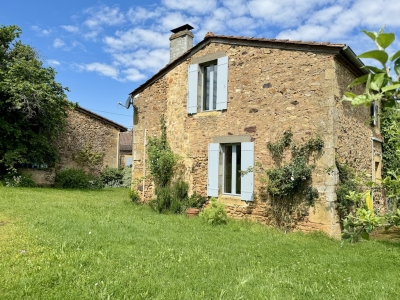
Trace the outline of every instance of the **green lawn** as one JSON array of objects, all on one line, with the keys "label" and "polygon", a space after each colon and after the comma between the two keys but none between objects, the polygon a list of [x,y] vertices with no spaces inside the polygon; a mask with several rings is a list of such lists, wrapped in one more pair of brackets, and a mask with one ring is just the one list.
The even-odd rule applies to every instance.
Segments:
[{"label": "green lawn", "polygon": [[234,221],[225,226],[212,227],[202,223],[199,218],[190,219],[185,216],[161,215],[153,212],[146,206],[133,205],[128,199],[126,189],[82,191],[48,189],[8,188],[0,187],[0,299],[227,299],[399,299],[400,242],[373,241],[340,247],[340,242],[332,240],[320,234],[286,234],[260,225]]}]

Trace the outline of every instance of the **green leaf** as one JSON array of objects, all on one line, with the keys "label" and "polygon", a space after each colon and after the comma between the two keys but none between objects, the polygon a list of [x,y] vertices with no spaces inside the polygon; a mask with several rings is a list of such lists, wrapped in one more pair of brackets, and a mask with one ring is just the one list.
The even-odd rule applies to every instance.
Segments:
[{"label": "green leaf", "polygon": [[400,57],[400,50],[398,50],[395,54],[390,57],[390,61],[393,61]]},{"label": "green leaf", "polygon": [[371,82],[372,75],[370,74],[368,74],[366,86],[366,94],[369,95],[370,86]]},{"label": "green leaf", "polygon": [[390,45],[392,44],[395,39],[395,37],[394,33],[382,33],[380,34],[379,34],[376,40],[377,44],[383,48],[385,49]]},{"label": "green leaf", "polygon": [[364,105],[369,104],[370,104],[371,100],[370,102],[369,96],[368,98],[367,95],[359,95],[357,96],[353,99],[352,104],[354,106],[358,106],[364,104]]},{"label": "green leaf", "polygon": [[357,85],[367,82],[368,78],[368,76],[369,74],[365,75],[364,75],[358,78],[357,78],[350,83],[347,88],[350,88],[356,85]]},{"label": "green leaf", "polygon": [[345,96],[349,98],[354,99],[357,95],[353,93],[349,92],[345,92]]},{"label": "green leaf", "polygon": [[372,80],[371,83],[371,89],[375,90],[376,91],[380,91],[381,87],[384,80],[384,78],[386,74],[384,73],[379,73],[374,75]]},{"label": "green leaf", "polygon": [[377,35],[377,33],[376,32],[372,32],[364,30],[361,31],[366,34],[368,36],[374,41],[376,41]]},{"label": "green leaf", "polygon": [[390,85],[382,88],[383,93],[384,92],[398,89],[399,87],[400,89],[400,84],[393,84],[395,85]]},{"label": "green leaf", "polygon": [[363,230],[360,234],[361,238],[366,239],[364,240],[369,240],[369,236],[370,237],[368,232],[365,230]]},{"label": "green leaf", "polygon": [[364,66],[360,67],[371,71],[375,73],[385,73],[385,70],[384,69],[380,69],[376,67],[372,66]]},{"label": "green leaf", "polygon": [[400,58],[398,58],[394,63],[394,70],[398,77],[399,75],[400,77]]},{"label": "green leaf", "polygon": [[361,54],[356,57],[361,58],[366,58],[378,60],[380,62],[385,66],[385,65],[388,60],[388,55],[385,51],[381,50],[371,50],[373,51],[368,51]]}]

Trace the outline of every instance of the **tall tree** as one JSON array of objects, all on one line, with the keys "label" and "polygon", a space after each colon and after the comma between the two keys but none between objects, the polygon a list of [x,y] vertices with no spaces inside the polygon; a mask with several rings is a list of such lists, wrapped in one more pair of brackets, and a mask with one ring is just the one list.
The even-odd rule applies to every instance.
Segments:
[{"label": "tall tree", "polygon": [[36,51],[31,47],[22,43],[19,39],[22,32],[18,26],[0,26],[0,170],[12,169],[21,163],[53,164],[58,158],[55,142],[62,132],[66,122],[66,110],[69,105],[64,92],[69,90],[55,81],[56,71],[50,67],[45,68]]}]

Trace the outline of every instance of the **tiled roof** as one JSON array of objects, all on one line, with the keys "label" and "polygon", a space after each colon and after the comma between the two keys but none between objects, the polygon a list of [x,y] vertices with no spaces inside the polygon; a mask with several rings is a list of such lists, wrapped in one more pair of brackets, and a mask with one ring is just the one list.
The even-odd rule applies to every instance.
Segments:
[{"label": "tiled roof", "polygon": [[[347,58],[348,63],[355,65],[359,69],[358,62],[354,62],[354,58],[348,56],[348,52],[354,54],[351,49],[344,44],[332,44],[328,42],[302,41],[295,41],[284,39],[272,39],[236,36],[215,35],[211,32],[208,32],[202,41],[165,66],[145,82],[129,94],[134,97],[157,80],[163,76],[170,70],[181,63],[183,61],[188,58],[208,44],[212,42],[228,43],[264,45],[280,49],[286,49],[295,47],[298,48],[320,50],[318,51],[339,54]],[[348,51],[344,51],[347,47]]]},{"label": "tiled roof", "polygon": [[132,151],[132,131],[127,131],[129,132],[121,132],[120,135],[119,143],[120,145],[120,150],[123,151]]}]

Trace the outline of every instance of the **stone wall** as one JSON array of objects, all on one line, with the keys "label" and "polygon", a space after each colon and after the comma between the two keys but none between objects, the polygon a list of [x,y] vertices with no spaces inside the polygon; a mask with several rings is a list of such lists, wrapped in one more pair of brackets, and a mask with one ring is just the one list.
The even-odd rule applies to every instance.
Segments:
[{"label": "stone wall", "polygon": [[[338,126],[345,126],[346,120],[338,124],[337,118],[339,109],[336,92],[351,81],[337,71],[337,63],[332,55],[317,52],[298,50],[286,50],[223,44],[210,44],[170,71],[163,77],[146,89],[134,100],[139,112],[139,121],[135,128],[134,140],[134,177],[138,178],[144,174],[143,167],[144,155],[142,141],[135,140],[144,137],[143,132],[146,128],[151,132],[158,130],[160,113],[165,113],[168,138],[174,152],[183,158],[184,165],[181,171],[183,178],[190,184],[190,191],[206,195],[207,179],[208,144],[212,142],[214,137],[244,135],[248,135],[255,144],[255,163],[260,163],[266,170],[275,166],[267,147],[267,141],[275,142],[282,135],[284,130],[292,129],[294,142],[300,143],[318,135],[324,140],[325,148],[315,163],[316,167],[313,174],[313,185],[320,191],[320,198],[315,209],[310,210],[308,218],[299,227],[323,230],[333,236],[338,236],[340,232],[335,209],[337,174],[328,174],[326,170],[335,165]],[[187,89],[187,74],[188,66],[194,59],[224,51],[229,58],[228,85],[228,107],[226,111],[203,112],[192,115],[186,113]],[[231,216],[241,218],[245,217],[265,223],[270,223],[265,204],[258,193],[263,186],[261,177],[266,174],[255,173],[255,202],[248,204],[236,198],[220,196],[221,200],[226,204],[228,212]],[[149,200],[154,193],[150,179],[145,179],[146,185],[137,185],[143,190],[144,200]],[[354,123],[361,127],[364,123],[364,113],[355,109]],[[352,140],[347,138],[345,146],[351,147]],[[365,159],[360,153],[359,159]]]},{"label": "stone wall", "polygon": [[[61,137],[58,142],[59,155],[61,160],[56,167],[57,171],[66,168],[81,168],[90,173],[98,174],[104,167],[118,167],[118,136],[119,130],[112,126],[98,119],[76,110],[69,110],[68,114],[66,131]],[[103,157],[99,163],[95,164],[82,164],[76,161],[75,157],[78,152],[88,149],[89,147],[91,152],[103,155]]]}]

